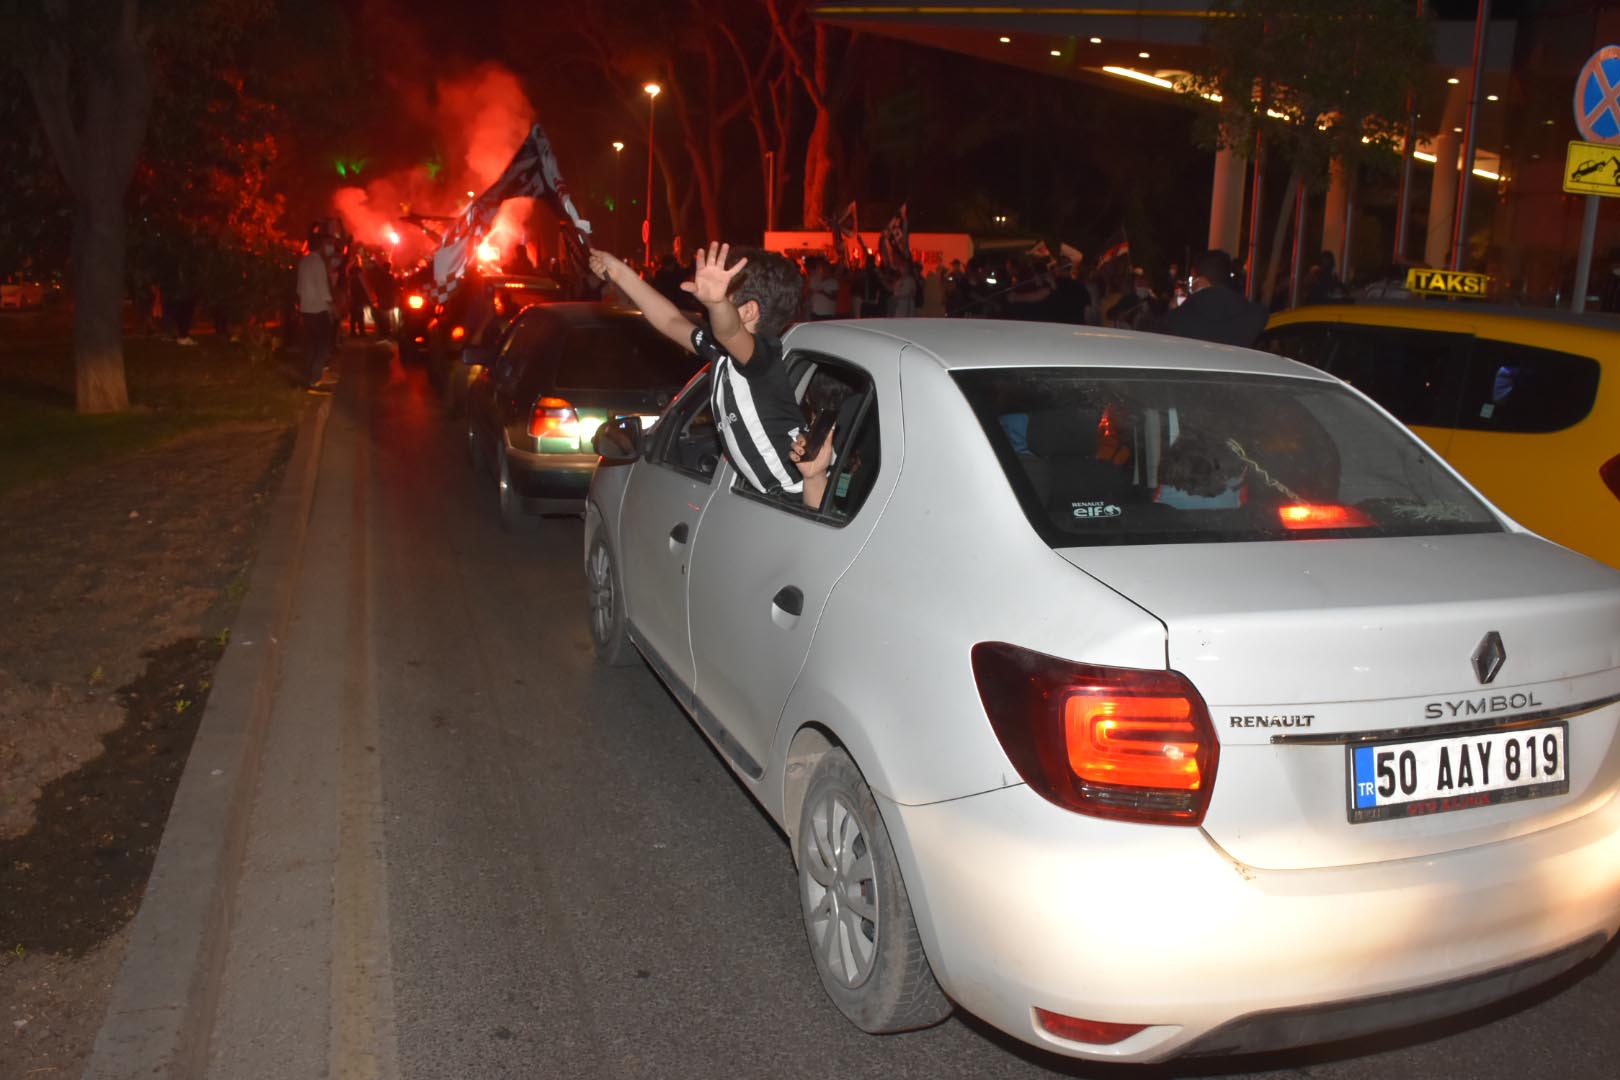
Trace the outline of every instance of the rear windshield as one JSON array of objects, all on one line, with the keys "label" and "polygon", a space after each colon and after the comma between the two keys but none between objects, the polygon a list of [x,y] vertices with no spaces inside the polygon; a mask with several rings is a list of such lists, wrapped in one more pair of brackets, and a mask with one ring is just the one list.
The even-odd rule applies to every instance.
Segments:
[{"label": "rear windshield", "polygon": [[1406,536],[1499,531],[1500,524],[1484,504],[1459,483],[1422,444],[1340,384],[1266,376],[1061,369],[982,369],[955,373],[1035,528],[1051,546],[1300,539],[1357,536]]},{"label": "rear windshield", "polygon": [[685,384],[701,364],[696,357],[654,329],[641,316],[613,317],[603,322],[571,325],[566,333],[555,383],[559,390],[585,389],[606,390],[672,390]]}]

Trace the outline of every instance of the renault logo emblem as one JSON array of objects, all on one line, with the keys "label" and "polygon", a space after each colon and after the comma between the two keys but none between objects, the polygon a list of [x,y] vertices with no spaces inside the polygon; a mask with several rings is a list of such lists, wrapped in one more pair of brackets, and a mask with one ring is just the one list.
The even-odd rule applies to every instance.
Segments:
[{"label": "renault logo emblem", "polygon": [[1506,658],[1506,651],[1499,633],[1493,630],[1487,633],[1472,655],[1472,663],[1480,684],[1488,684],[1497,676]]}]

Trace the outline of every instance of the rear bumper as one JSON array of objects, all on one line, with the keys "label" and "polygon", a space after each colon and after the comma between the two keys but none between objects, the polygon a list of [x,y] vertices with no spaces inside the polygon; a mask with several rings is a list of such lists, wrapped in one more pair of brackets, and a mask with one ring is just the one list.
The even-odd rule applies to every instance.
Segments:
[{"label": "rear bumper", "polygon": [[508,447],[507,458],[511,477],[528,510],[538,513],[575,513],[583,511],[586,498],[598,459],[597,454],[542,454]]},{"label": "rear bumper", "polygon": [[[1021,1040],[1070,1056],[1148,1063],[1186,1054],[1258,1051],[1342,1038],[1465,1011],[1552,977],[1594,952],[1620,928],[1620,803],[1533,835],[1435,857],[1314,870],[1263,871],[1233,861],[1199,830],[1105,822],[1066,812],[1019,786],[945,803],[908,807],[880,799],[931,963],[945,990],[961,1005]],[[1069,1016],[1149,1027],[1115,1045],[1087,1045],[1056,1038],[1036,1024],[1034,1007]]]}]

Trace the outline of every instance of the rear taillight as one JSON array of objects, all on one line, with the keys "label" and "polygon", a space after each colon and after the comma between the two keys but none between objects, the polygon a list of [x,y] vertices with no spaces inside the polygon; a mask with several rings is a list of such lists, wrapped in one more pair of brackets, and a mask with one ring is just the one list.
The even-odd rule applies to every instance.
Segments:
[{"label": "rear taillight", "polygon": [[452,341],[460,341],[464,339],[465,335],[465,328],[458,325],[452,328],[450,332],[450,337]]},{"label": "rear taillight", "polygon": [[1615,455],[1602,464],[1599,468],[1600,477],[1613,495],[1620,499],[1620,455]]},{"label": "rear taillight", "polygon": [[1278,508],[1279,519],[1284,527],[1290,530],[1301,530],[1363,528],[1371,526],[1372,522],[1364,513],[1355,508],[1337,504],[1317,504],[1295,503],[1284,505]]},{"label": "rear taillight", "polygon": [[1033,1009],[1040,1026],[1053,1035],[1070,1041],[1093,1045],[1114,1045],[1146,1029],[1147,1024],[1128,1024],[1071,1017],[1037,1007]]},{"label": "rear taillight", "polygon": [[529,434],[536,438],[563,438],[576,439],[578,434],[578,415],[568,401],[552,397],[542,397],[534,404],[529,426]]},{"label": "rear taillight", "polygon": [[972,665],[981,700],[997,737],[1019,775],[1041,796],[1062,807],[1093,816],[1159,824],[1200,825],[1207,809],[1218,760],[1218,742],[1205,704],[1193,685],[1178,672],[1083,665],[1000,642],[984,642],[973,647]]},{"label": "rear taillight", "polygon": [[425,305],[425,297],[419,294],[412,294],[407,297],[406,302],[407,306],[412,310],[421,310]]}]

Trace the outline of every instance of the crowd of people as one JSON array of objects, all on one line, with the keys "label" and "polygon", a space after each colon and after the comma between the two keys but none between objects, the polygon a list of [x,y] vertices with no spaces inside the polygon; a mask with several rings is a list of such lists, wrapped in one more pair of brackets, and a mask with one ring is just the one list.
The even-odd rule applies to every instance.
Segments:
[{"label": "crowd of people", "polygon": [[[804,282],[799,317],[806,320],[913,316],[1015,319],[1179,333],[1240,345],[1251,345],[1265,325],[1267,309],[1244,298],[1231,257],[1219,251],[1207,253],[1185,272],[1172,265],[1165,280],[1157,281],[1122,257],[1097,266],[1078,259],[1023,253],[981,253],[968,260],[935,261],[927,266],[885,267],[876,255],[855,267],[815,252],[796,259]],[[633,268],[636,275],[677,308],[701,315],[701,309],[680,286],[692,279],[693,269],[676,255],[666,254],[652,264]],[[1346,297],[1332,270],[1331,255],[1325,255],[1311,270],[1308,301],[1329,303]],[[628,304],[634,299],[609,282],[603,298]],[[1192,298],[1211,288],[1221,290],[1183,311]]]},{"label": "crowd of people", "polygon": [[[1264,327],[1268,309],[1247,299],[1231,258],[1222,251],[1207,252],[1185,269],[1174,265],[1155,279],[1124,256],[1092,265],[1066,252],[1055,258],[1040,249],[1026,252],[982,252],[967,260],[935,260],[926,265],[886,266],[876,253],[855,265],[814,252],[794,260],[804,283],[797,318],[808,320],[913,316],[1014,319],[1154,331],[1250,346]],[[367,333],[367,314],[378,336],[388,336],[399,289],[386,249],[368,247],[349,238],[335,222],[312,227],[298,277],[298,304],[312,385],[320,385],[343,322],[353,336]],[[563,297],[604,300],[632,306],[639,292],[552,258],[539,270],[525,247],[519,246],[521,265],[501,267],[507,273],[546,273],[558,282]],[[645,264],[618,264],[675,307],[694,316],[705,312],[688,287],[696,268],[676,250]],[[1304,302],[1333,302],[1348,299],[1327,252],[1313,263],[1303,286]]]}]

